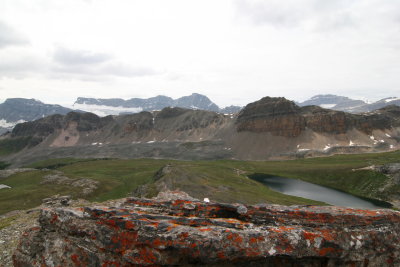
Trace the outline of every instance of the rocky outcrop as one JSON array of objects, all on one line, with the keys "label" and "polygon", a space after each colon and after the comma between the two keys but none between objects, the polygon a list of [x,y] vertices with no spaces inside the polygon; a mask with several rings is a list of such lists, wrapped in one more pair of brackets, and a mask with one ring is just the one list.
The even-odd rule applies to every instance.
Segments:
[{"label": "rocky outcrop", "polygon": [[266,132],[272,133],[273,135],[289,137],[295,137],[301,134],[301,132],[305,130],[305,119],[299,114],[300,108],[291,101],[289,101],[282,97],[278,98],[265,97],[260,100],[249,104],[240,112],[236,121],[237,127],[237,131]]},{"label": "rocky outcrop", "polygon": [[14,169],[0,170],[0,178],[6,178],[17,173],[31,171],[33,171],[37,169],[29,168],[16,168]]},{"label": "rocky outcrop", "polygon": [[400,212],[388,210],[359,210],[334,207],[298,206],[290,207],[264,204],[253,206],[201,202],[196,200],[188,200],[182,193],[180,198],[169,198],[164,195],[162,199],[149,199],[129,198],[118,207],[56,208],[42,210],[39,221],[41,225],[25,232],[13,257],[14,266],[145,266],[178,265],[237,266],[249,265],[254,266],[400,266]]},{"label": "rocky outcrop", "polygon": [[94,192],[98,187],[99,182],[95,180],[87,178],[81,178],[73,179],[66,176],[61,172],[57,171],[57,172],[44,176],[42,182],[41,180],[40,184],[47,184],[64,185],[79,188],[83,189],[82,190],[81,192],[82,196],[87,196]]},{"label": "rocky outcrop", "polygon": [[265,97],[258,101],[248,104],[239,114],[236,123],[237,132],[245,131],[254,132],[269,132],[274,136],[297,137],[307,129],[311,130],[318,133],[337,134],[344,134],[351,129],[355,129],[367,134],[371,134],[373,130],[382,130],[400,126],[398,113],[400,113],[400,107],[396,106],[390,106],[372,113],[359,115],[326,109],[316,106],[312,106],[298,107],[295,103],[284,98],[277,98]]}]

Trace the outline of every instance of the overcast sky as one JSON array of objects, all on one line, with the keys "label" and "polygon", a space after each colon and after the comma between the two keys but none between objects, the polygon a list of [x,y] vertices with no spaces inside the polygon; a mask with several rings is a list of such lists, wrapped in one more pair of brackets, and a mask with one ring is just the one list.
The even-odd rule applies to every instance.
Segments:
[{"label": "overcast sky", "polygon": [[176,98],[194,92],[205,94],[220,106],[235,104],[244,105],[265,96],[283,96],[293,100],[304,100],[316,94],[331,93],[362,99],[376,100],[387,96],[400,96],[400,1],[392,0],[185,0],[0,0],[0,100],[11,97],[36,98],[48,103],[72,104],[78,96],[105,98],[149,97],[161,94]]}]

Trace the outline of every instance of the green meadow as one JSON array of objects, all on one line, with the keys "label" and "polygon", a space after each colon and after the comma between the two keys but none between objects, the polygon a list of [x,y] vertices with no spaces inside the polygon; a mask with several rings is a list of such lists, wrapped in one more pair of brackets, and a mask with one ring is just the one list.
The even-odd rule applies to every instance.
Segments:
[{"label": "green meadow", "polygon": [[57,170],[62,172],[70,178],[88,178],[99,181],[99,186],[93,193],[85,197],[89,201],[100,202],[129,196],[137,187],[141,185],[154,183],[154,176],[158,170],[167,164],[171,164],[177,171],[174,175],[178,178],[171,181],[173,188],[196,193],[215,201],[246,203],[269,203],[290,205],[297,204],[325,205],[320,202],[282,194],[271,190],[257,181],[251,179],[247,176],[259,173],[294,178],[337,189],[360,197],[385,200],[392,192],[399,192],[400,187],[395,185],[387,186],[389,178],[379,173],[368,170],[355,170],[367,166],[395,162],[400,162],[400,151],[395,152],[352,155],[339,155],[328,157],[292,160],[286,161],[236,161],[228,160],[206,161],[181,161],[161,159],[77,159],[73,158],[55,159],[38,162],[27,166],[38,170],[15,174],[7,178],[0,178],[0,184],[11,185],[12,189],[0,189],[0,214],[19,209],[28,209],[40,205],[42,199],[57,194],[64,195],[68,194],[75,198],[82,198],[81,189],[65,185],[47,184],[40,184],[44,176]]}]

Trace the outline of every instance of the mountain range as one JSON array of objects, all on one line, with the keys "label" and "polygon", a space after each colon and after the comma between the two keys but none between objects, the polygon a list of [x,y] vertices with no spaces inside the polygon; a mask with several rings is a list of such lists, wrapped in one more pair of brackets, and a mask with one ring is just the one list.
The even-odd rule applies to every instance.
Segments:
[{"label": "mountain range", "polygon": [[395,105],[400,106],[400,98],[396,97],[388,97],[372,103],[368,103],[362,100],[357,100],[346,97],[329,94],[323,95],[317,95],[303,102],[297,103],[300,106],[317,105],[321,107],[330,109],[343,111],[352,113],[356,113],[369,112],[378,109],[382,108],[389,105]]},{"label": "mountain range", "polygon": [[141,111],[153,111],[160,110],[166,107],[178,107],[192,109],[205,110],[223,113],[236,113],[242,108],[238,106],[231,106],[224,108],[220,108],[206,96],[201,94],[193,93],[193,94],[175,99],[161,95],[145,99],[141,98],[134,98],[126,100],[118,98],[105,99],[97,98],[88,98],[78,97],[78,98],[73,105],[74,108],[83,110],[94,113],[100,116],[126,114],[133,113],[137,113]]},{"label": "mountain range", "polygon": [[107,99],[88,98],[78,97],[74,104],[69,108],[58,105],[46,104],[38,100],[21,98],[11,98],[0,104],[0,134],[11,130],[18,123],[29,121],[55,114],[59,114],[64,115],[71,111],[86,112],[90,112],[100,116],[115,115],[137,113],[143,111],[151,111],[160,110],[166,107],[179,107],[193,109],[206,110],[229,114],[236,113],[242,108],[238,106],[232,106],[220,108],[207,97],[201,94],[193,93],[193,94],[176,99],[165,96],[158,96],[145,99],[139,98],[133,98],[128,100],[124,100],[119,98]]},{"label": "mountain range", "polygon": [[[139,113],[113,116],[100,117],[92,113],[71,112],[66,115],[53,115],[33,121],[17,124],[11,133],[2,136],[1,141],[4,147],[12,147],[6,151],[0,151],[5,156],[1,160],[21,164],[34,160],[61,157],[118,157],[126,158],[145,157],[191,159],[219,159],[224,158],[252,160],[317,156],[341,153],[354,153],[395,150],[400,148],[400,107],[393,105],[368,113],[354,114],[311,106],[301,107],[284,98],[266,97],[247,105],[237,114],[227,115],[216,112],[172,107],[165,108],[160,111],[143,111]],[[17,147],[9,144],[17,144]]]},{"label": "mountain range", "polygon": [[[141,98],[134,98],[126,100],[118,98],[107,99],[78,97],[74,104],[69,108],[57,105],[46,104],[38,100],[33,99],[15,98],[7,99],[4,103],[0,104],[0,134],[11,131],[16,124],[22,122],[29,121],[55,114],[59,114],[64,115],[71,111],[84,112],[90,112],[99,116],[118,115],[137,113],[143,111],[154,111],[161,110],[166,107],[178,107],[199,110],[205,110],[217,112],[224,114],[234,114],[239,112],[242,107],[232,105],[224,108],[219,107],[206,96],[194,93],[190,95],[175,99],[162,95],[145,99]],[[351,99],[347,97],[334,95],[317,95],[303,102],[296,102],[297,106],[302,106],[316,105],[324,108],[354,113],[369,112],[390,105],[395,105],[400,106],[400,98],[393,97],[387,98],[371,103],[360,100]]]}]

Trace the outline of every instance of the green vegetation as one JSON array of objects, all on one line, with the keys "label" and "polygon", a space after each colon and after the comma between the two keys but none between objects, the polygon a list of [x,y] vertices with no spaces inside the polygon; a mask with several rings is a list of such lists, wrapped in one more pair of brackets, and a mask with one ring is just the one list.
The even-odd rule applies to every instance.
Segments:
[{"label": "green vegetation", "polygon": [[100,159],[96,159],[90,158],[86,159],[68,158],[60,158],[62,159],[55,158],[57,159],[52,159],[41,161],[31,164],[25,167],[31,168],[42,169],[56,169],[65,166],[80,162],[94,161],[101,160],[108,160],[108,158]]},{"label": "green vegetation", "polygon": [[10,164],[9,164],[5,162],[0,161],[0,170],[2,170],[8,167]]},{"label": "green vegetation", "polygon": [[19,137],[17,138],[16,138],[0,140],[0,156],[3,156],[18,152],[19,151],[26,147],[31,142],[32,138],[33,137]]},{"label": "green vegetation", "polygon": [[16,220],[18,216],[10,216],[12,217],[3,218],[5,219],[0,219],[0,230],[11,225],[12,224],[14,220]]},{"label": "green vegetation", "polygon": [[216,201],[249,203],[264,202],[282,204],[323,204],[319,202],[286,195],[276,192],[247,177],[249,174],[260,173],[295,178],[330,187],[363,197],[384,199],[392,193],[400,192],[399,186],[387,186],[388,178],[381,174],[368,170],[355,170],[363,167],[393,162],[400,162],[400,152],[352,155],[340,155],[322,158],[302,159],[287,161],[250,162],[226,160],[210,161],[178,161],[172,160],[138,159],[125,160],[119,159],[56,159],[39,162],[28,166],[44,169],[16,174],[7,178],[2,178],[1,183],[13,187],[9,189],[0,189],[0,214],[17,209],[26,209],[40,205],[42,199],[57,194],[69,194],[76,198],[81,197],[81,188],[49,184],[40,185],[44,176],[56,170],[71,178],[89,178],[100,182],[98,189],[85,198],[91,201],[103,201],[127,196],[141,185],[149,184],[150,194],[155,195],[157,191],[154,178],[155,173],[166,164],[173,166],[173,172],[165,176],[164,182],[174,189],[181,189],[196,197],[207,197]]}]

